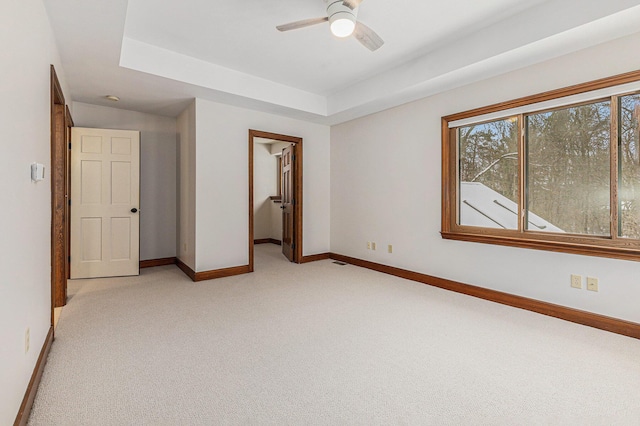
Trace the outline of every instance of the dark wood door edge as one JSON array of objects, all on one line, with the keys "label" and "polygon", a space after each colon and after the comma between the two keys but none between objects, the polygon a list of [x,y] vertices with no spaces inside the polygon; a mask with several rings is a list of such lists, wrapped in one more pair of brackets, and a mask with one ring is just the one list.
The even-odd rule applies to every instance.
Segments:
[{"label": "dark wood door edge", "polygon": [[589,312],[511,294],[488,289],[428,275],[338,254],[331,253],[330,258],[336,260],[418,282],[463,294],[530,311],[576,323],[623,335],[640,339],[640,324]]},{"label": "dark wood door edge", "polygon": [[299,263],[307,263],[322,260],[330,259],[330,253],[322,253],[318,254],[305,256],[303,256],[301,262]]},{"label": "dark wood door edge", "polygon": [[51,326],[46,337],[45,341],[41,350],[24,397],[13,426],[26,426],[42,375],[53,340],[53,334],[54,328]]},{"label": "dark wood door edge", "polygon": [[177,258],[175,257],[168,257],[166,258],[162,258],[146,260],[141,260],[139,264],[140,269],[141,268],[146,268],[160,266],[168,265],[172,265],[177,263]]}]

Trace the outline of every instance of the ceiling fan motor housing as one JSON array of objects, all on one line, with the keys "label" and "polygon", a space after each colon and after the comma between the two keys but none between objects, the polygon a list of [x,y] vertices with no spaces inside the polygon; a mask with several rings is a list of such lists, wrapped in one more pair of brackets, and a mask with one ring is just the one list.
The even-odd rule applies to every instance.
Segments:
[{"label": "ceiling fan motor housing", "polygon": [[357,14],[357,9],[351,9],[344,4],[342,0],[329,0],[327,8],[327,14],[331,26],[331,30],[333,34],[339,37],[346,37],[352,34],[355,27]]}]

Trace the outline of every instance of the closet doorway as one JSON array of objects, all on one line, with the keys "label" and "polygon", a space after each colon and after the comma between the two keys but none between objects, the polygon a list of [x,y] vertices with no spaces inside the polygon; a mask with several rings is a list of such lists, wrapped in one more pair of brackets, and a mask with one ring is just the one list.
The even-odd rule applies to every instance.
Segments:
[{"label": "closet doorway", "polygon": [[[302,210],[303,206],[302,187],[302,138],[249,129],[249,141],[248,145],[249,159],[249,271],[254,272],[254,247],[255,243],[272,242],[281,242],[283,255],[296,264],[302,262]],[[274,157],[272,161],[277,170],[278,182],[274,187],[272,195],[267,197],[261,193],[258,201],[253,190],[258,186],[254,180],[256,176],[256,163],[257,157],[254,150],[260,145],[260,152],[267,151]],[[272,229],[277,229],[278,235],[273,234],[269,235],[262,224],[261,228],[256,230],[256,215],[261,224],[272,223]],[[261,217],[263,212],[271,214],[270,222]],[[258,210],[255,206],[256,201],[260,202]],[[281,228],[276,226],[278,221],[282,224]]]}]

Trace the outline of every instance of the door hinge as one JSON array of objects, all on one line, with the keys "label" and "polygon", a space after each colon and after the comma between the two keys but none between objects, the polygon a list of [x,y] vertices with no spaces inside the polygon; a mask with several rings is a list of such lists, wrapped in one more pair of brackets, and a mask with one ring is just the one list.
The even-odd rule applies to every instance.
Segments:
[{"label": "door hinge", "polygon": [[70,264],[71,260],[71,256],[68,256],[68,261]]},{"label": "door hinge", "polygon": [[68,200],[68,205],[71,206],[71,199]]},{"label": "door hinge", "polygon": [[291,246],[292,249],[295,249],[295,244],[294,242]]},{"label": "door hinge", "polygon": [[295,161],[296,156],[294,155],[292,155],[292,161]]},{"label": "door hinge", "polygon": [[72,145],[70,142],[68,145],[68,149],[71,150],[72,149]]},{"label": "door hinge", "polygon": [[295,205],[295,199],[292,199],[291,202],[292,205]]}]

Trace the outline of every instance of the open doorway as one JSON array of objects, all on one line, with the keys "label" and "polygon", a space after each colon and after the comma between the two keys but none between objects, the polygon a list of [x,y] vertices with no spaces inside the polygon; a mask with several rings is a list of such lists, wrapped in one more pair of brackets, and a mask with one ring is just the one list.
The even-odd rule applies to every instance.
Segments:
[{"label": "open doorway", "polygon": [[[296,263],[301,263],[302,259],[302,138],[253,130],[249,130],[249,271],[254,272],[254,244],[264,242],[281,244],[283,256]],[[271,175],[268,182],[258,181],[261,177],[257,174]],[[267,192],[273,193],[267,196]]]}]

